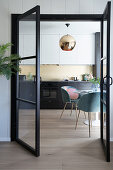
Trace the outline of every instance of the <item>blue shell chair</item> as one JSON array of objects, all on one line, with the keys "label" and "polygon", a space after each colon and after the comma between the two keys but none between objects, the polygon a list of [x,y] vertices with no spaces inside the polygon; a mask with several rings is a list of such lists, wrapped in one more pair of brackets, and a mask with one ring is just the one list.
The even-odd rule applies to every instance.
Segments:
[{"label": "blue shell chair", "polygon": [[71,99],[69,94],[67,90],[66,91],[66,87],[67,89],[71,88],[75,90],[75,92],[73,92],[79,94],[77,89],[71,86],[64,86],[62,87],[61,88],[62,99],[64,104],[64,108],[60,116],[60,118],[61,118],[65,110],[68,103],[71,103],[72,105],[71,109],[71,113],[70,116],[71,116],[73,108],[74,104],[75,105],[76,113],[76,118],[77,116],[77,104],[80,99],[80,94],[78,98],[73,100],[74,99]]},{"label": "blue shell chair", "polygon": [[[100,92],[92,92],[94,93],[89,93],[82,96],[78,102],[78,109],[84,111],[84,112],[88,112],[89,126],[89,138],[90,136],[90,131],[91,117],[91,112],[100,112]],[[76,128],[78,123],[79,115],[80,115],[79,113],[76,121],[75,130]],[[105,106],[103,106],[103,110],[105,113]],[[103,97],[105,97],[106,94],[104,93]]]}]

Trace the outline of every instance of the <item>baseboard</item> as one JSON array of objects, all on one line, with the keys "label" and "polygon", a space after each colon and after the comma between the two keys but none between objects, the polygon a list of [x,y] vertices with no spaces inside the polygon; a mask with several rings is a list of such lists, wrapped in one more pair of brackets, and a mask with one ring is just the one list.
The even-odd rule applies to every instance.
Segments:
[{"label": "baseboard", "polygon": [[0,138],[0,142],[10,142],[11,140],[11,138]]}]

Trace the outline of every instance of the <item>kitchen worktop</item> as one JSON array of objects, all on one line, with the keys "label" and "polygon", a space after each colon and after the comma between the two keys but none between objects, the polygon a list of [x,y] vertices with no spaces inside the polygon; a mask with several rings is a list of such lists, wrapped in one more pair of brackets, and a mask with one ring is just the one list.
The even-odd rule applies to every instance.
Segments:
[{"label": "kitchen worktop", "polygon": [[46,80],[45,81],[41,81],[41,82],[45,82],[58,83],[67,83],[65,82],[70,83],[70,82],[75,83],[92,83],[89,81],[72,81],[74,80],[70,81],[72,80],[66,81],[61,80],[63,81],[58,80],[60,81],[56,80],[48,80],[50,81]]},{"label": "kitchen worktop", "polygon": [[[41,81],[40,84],[40,108],[43,109],[61,109],[65,106],[64,105],[62,101],[61,88],[63,86],[72,86],[79,90],[92,90],[93,86],[93,84],[91,82],[87,81]],[[24,98],[25,100],[29,100],[35,102],[36,100],[36,85],[35,81],[31,80],[21,80],[19,84],[19,88],[20,88],[19,92],[19,96],[20,98]],[[32,108],[34,108],[34,104],[33,106],[28,104],[24,105],[26,104],[21,103],[21,109]],[[70,104],[67,108],[71,108]]]}]

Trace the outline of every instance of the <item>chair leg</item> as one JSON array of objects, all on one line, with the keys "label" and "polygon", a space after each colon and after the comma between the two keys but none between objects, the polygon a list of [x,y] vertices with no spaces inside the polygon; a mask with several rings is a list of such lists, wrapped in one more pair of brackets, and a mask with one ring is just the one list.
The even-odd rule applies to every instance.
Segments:
[{"label": "chair leg", "polygon": [[92,127],[92,116],[90,112],[91,125],[91,129]]},{"label": "chair leg", "polygon": [[75,102],[75,107],[76,117],[76,121],[78,116],[77,113],[77,104]]},{"label": "chair leg", "polygon": [[89,122],[89,138],[90,136],[90,112],[88,112],[88,116]]},{"label": "chair leg", "polygon": [[76,120],[75,131],[76,129],[78,124],[78,120],[80,115],[80,109]]},{"label": "chair leg", "polygon": [[86,119],[86,115],[84,111],[85,120]]},{"label": "chair leg", "polygon": [[67,101],[64,106],[64,108],[60,116],[60,120],[64,112],[67,105]]},{"label": "chair leg", "polygon": [[74,103],[72,103],[71,111],[70,115],[71,117],[72,113]]}]

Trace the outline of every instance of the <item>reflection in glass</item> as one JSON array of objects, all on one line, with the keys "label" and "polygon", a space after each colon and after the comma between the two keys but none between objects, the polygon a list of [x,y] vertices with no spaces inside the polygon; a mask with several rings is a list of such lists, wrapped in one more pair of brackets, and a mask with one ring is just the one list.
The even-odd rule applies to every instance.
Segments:
[{"label": "reflection in glass", "polygon": [[35,102],[36,100],[36,66],[35,62],[36,64],[36,59],[26,59],[28,60],[24,60],[20,63],[19,67],[21,70],[21,72],[19,74],[19,78],[18,82],[19,86],[18,93],[18,97],[23,99]]},{"label": "reflection in glass", "polygon": [[18,133],[19,139],[20,139],[30,146],[35,149],[35,105],[27,103],[28,102],[24,102],[18,101],[18,116],[19,120],[18,125]]},{"label": "reflection in glass", "polygon": [[106,106],[107,105],[103,104],[103,139],[105,146],[106,144]]},{"label": "reflection in glass", "polygon": [[106,77],[107,71],[107,60],[105,58],[103,61],[103,88],[104,92],[106,89],[106,85],[107,81]]},{"label": "reflection in glass", "polygon": [[[106,77],[107,73],[107,21],[104,21],[103,24],[103,59],[104,57],[103,64],[103,89],[105,93],[106,91],[106,85],[107,81]],[[106,98],[105,101],[106,103]]]},{"label": "reflection in glass", "polygon": [[107,79],[106,81],[107,69],[107,21],[104,21],[103,26],[103,59],[104,57],[103,64],[103,103],[102,101],[103,105],[103,140],[106,147],[106,87]]},{"label": "reflection in glass", "polygon": [[104,27],[103,28],[103,57],[107,57],[107,21],[104,21],[103,23]]}]

